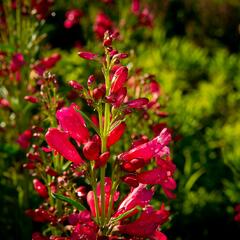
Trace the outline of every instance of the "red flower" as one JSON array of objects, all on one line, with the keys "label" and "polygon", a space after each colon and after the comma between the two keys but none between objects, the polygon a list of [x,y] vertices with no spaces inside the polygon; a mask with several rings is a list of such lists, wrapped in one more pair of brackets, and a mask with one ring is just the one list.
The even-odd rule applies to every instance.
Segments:
[{"label": "red flower", "polygon": [[30,140],[32,136],[32,134],[31,130],[26,130],[18,137],[17,141],[22,149],[25,149],[29,147],[30,145]]},{"label": "red flower", "polygon": [[111,131],[107,139],[107,146],[108,148],[114,144],[120,139],[124,132],[126,127],[126,124],[123,122],[120,124]]},{"label": "red flower", "polygon": [[121,66],[121,67],[117,69],[113,76],[112,81],[110,93],[115,93],[122,88],[124,84],[127,80],[128,76],[128,71],[127,67],[123,66]]},{"label": "red flower", "polygon": [[71,106],[69,107],[64,107],[57,111],[56,116],[62,129],[70,136],[79,144],[87,142],[89,138],[89,132],[87,128],[84,120],[80,113],[75,110],[76,107],[77,109],[77,104],[71,104]]},{"label": "red flower", "polygon": [[[153,191],[149,190],[146,189],[146,185],[140,183],[138,187],[132,189],[131,191],[122,202],[119,206],[118,209],[114,215],[114,217],[116,217],[132,209],[137,206],[144,207],[149,204],[150,200],[151,200],[153,195]],[[125,217],[129,217],[137,213],[138,212],[137,208],[132,214]]]},{"label": "red flower", "polygon": [[83,13],[78,9],[72,9],[68,11],[67,11],[65,15],[66,16],[66,20],[64,22],[64,27],[66,28],[70,28],[75,25],[79,23],[80,17],[84,16],[83,15]]},{"label": "red flower", "polygon": [[[137,146],[126,152],[119,155],[119,158],[122,163],[124,169],[125,168],[126,169],[125,165],[131,165],[131,171],[139,168],[139,161],[143,162],[140,166],[141,167],[145,165],[155,156],[162,154],[161,152],[164,148],[170,141],[171,140],[171,136],[167,129],[165,127],[159,135],[150,141],[147,142]],[[133,164],[132,160],[134,160],[138,158],[138,162],[135,161]]]},{"label": "red flower", "polygon": [[23,54],[19,53],[17,53],[13,55],[10,63],[10,70],[15,73],[16,72],[18,72],[25,63]]},{"label": "red flower", "polygon": [[[105,178],[105,207],[106,215],[108,212],[110,198],[110,195],[112,186],[112,182],[110,178],[106,177]],[[91,210],[92,216],[95,217],[96,215],[96,210],[94,204],[94,195],[93,191],[89,191],[87,195],[87,201],[89,206]],[[97,195],[99,208],[100,214],[101,216],[101,196],[100,183],[98,183],[97,186]],[[113,202],[118,200],[119,194],[120,193],[116,191],[114,194]],[[113,205],[110,207],[113,208]]]},{"label": "red flower", "polygon": [[93,141],[89,141],[84,145],[83,149],[83,153],[85,157],[89,160],[97,160],[100,154],[101,147],[100,146],[98,143],[99,142]]},{"label": "red flower", "polygon": [[168,220],[169,212],[165,210],[163,205],[160,210],[156,211],[150,206],[148,206],[142,213],[140,217],[132,223],[120,225],[119,224],[118,229],[121,233],[128,234],[134,236],[142,237],[146,238],[150,237],[154,235],[158,227]]},{"label": "red flower", "polygon": [[142,108],[146,105],[148,104],[149,100],[146,98],[140,98],[132,100],[131,100],[126,103],[126,105],[130,108]]},{"label": "red flower", "polygon": [[79,165],[83,164],[84,162],[71,142],[69,141],[68,136],[65,132],[63,132],[58,129],[54,128],[50,128],[46,134],[45,137],[47,142],[49,146],[60,154],[68,160],[71,161],[76,164]]},{"label": "red flower", "polygon": [[42,182],[37,179],[34,179],[33,182],[34,188],[35,190],[39,195],[40,196],[44,198],[47,198],[48,196],[48,191],[46,187]]},{"label": "red flower", "polygon": [[113,24],[109,17],[104,13],[102,12],[97,15],[93,29],[95,33],[98,38],[103,39],[104,35],[106,31],[112,31],[113,29]]},{"label": "red flower", "polygon": [[86,59],[87,60],[92,60],[96,59],[97,56],[98,55],[90,52],[78,52],[78,55],[82,58]]}]

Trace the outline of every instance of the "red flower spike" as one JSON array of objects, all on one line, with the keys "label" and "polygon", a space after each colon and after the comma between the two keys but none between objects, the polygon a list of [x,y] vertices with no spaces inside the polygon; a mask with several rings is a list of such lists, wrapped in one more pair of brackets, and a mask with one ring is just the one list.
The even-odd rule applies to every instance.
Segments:
[{"label": "red flower spike", "polygon": [[107,146],[108,148],[114,144],[120,139],[124,132],[126,127],[126,124],[123,122],[120,124],[111,131],[107,139]]},{"label": "red flower spike", "polygon": [[110,156],[110,152],[106,152],[102,153],[99,157],[99,159],[95,162],[95,166],[93,167],[98,168],[104,166],[107,162]]},{"label": "red flower spike", "polygon": [[48,196],[48,191],[46,187],[42,182],[37,179],[34,179],[33,182],[34,187],[35,191],[39,194],[40,197],[47,198]]},{"label": "red flower spike", "polygon": [[89,160],[97,160],[99,156],[100,152],[100,145],[95,141],[89,141],[84,145],[83,149],[83,153],[85,157]]},{"label": "red flower spike", "polygon": [[72,103],[70,107],[64,107],[57,111],[56,116],[62,129],[70,136],[80,145],[82,143],[86,143],[89,138],[89,132],[87,128],[84,120],[80,113],[75,110],[76,107],[77,109],[77,105],[73,104]]},{"label": "red flower spike", "polygon": [[139,109],[137,108],[142,108],[146,105],[148,104],[149,100],[146,98],[137,98],[139,99],[132,100],[127,102],[126,105],[130,108],[135,108]]},{"label": "red flower spike", "polygon": [[113,76],[112,83],[110,91],[110,93],[115,93],[120,89],[122,88],[124,84],[127,80],[128,76],[128,71],[127,67],[123,66],[119,68],[118,68],[116,72],[115,72]]},{"label": "red flower spike", "polygon": [[145,163],[148,163],[151,158],[155,156],[161,151],[164,146],[168,144],[171,140],[171,136],[167,129],[165,127],[159,135],[150,141],[134,148],[127,152],[123,153],[119,155],[119,159],[125,161],[129,161],[135,158],[140,158],[144,159]]},{"label": "red flower spike", "polygon": [[70,161],[71,161],[77,165],[80,165],[84,163],[84,162],[71,142],[69,141],[68,136],[67,134],[55,128],[50,128],[46,134],[45,137],[47,142],[49,146],[60,154],[65,158]]},{"label": "red flower spike", "polygon": [[68,82],[71,87],[76,90],[81,91],[83,90],[83,88],[81,84],[76,81],[72,80]]},{"label": "red flower spike", "polygon": [[37,103],[39,101],[37,97],[33,96],[25,96],[24,99],[25,100],[32,103]]},{"label": "red flower spike", "polygon": [[[139,206],[143,208],[147,205],[148,205],[154,193],[152,192],[154,191],[148,190],[146,189],[146,185],[142,184],[139,184],[139,186],[131,190],[131,191],[122,202],[119,206],[118,209],[114,215],[114,217],[116,217],[136,207],[137,206]],[[132,216],[138,212],[137,208],[136,211],[135,211],[125,217],[129,217]]]},{"label": "red flower spike", "polygon": [[96,59],[98,55],[90,52],[78,52],[78,55],[82,58],[88,60],[95,60]]}]

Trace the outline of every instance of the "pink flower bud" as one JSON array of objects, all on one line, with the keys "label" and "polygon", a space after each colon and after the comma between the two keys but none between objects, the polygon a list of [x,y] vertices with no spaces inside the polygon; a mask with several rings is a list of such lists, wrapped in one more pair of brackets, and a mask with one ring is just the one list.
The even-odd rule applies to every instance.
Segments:
[{"label": "pink flower bud", "polygon": [[31,169],[35,169],[36,167],[35,163],[30,162],[28,163],[23,164],[23,168],[30,170]]},{"label": "pink flower bud", "polygon": [[84,162],[73,145],[68,139],[68,135],[65,133],[55,128],[50,128],[46,134],[45,137],[47,142],[49,146],[60,154],[68,160],[71,161],[77,165],[80,165],[84,163]]},{"label": "pink flower bud", "polygon": [[88,86],[92,85],[96,80],[94,75],[90,75],[88,78],[87,82]]},{"label": "pink flower bud", "polygon": [[97,56],[98,55],[90,52],[78,52],[78,55],[82,58],[88,60],[95,60]]},{"label": "pink flower bud", "polygon": [[37,179],[34,179],[33,182],[34,188],[35,190],[39,195],[40,196],[44,198],[47,198],[48,196],[48,192],[46,187],[42,182]]},{"label": "pink flower bud", "polygon": [[126,124],[123,122],[120,124],[111,131],[107,139],[107,146],[108,148],[112,145],[116,143],[120,139],[124,132],[126,127]]},{"label": "pink flower bud", "polygon": [[144,106],[148,104],[149,100],[146,98],[139,98],[137,99],[128,101],[126,104],[129,108],[143,108]]},{"label": "pink flower bud", "polygon": [[135,188],[138,187],[139,183],[136,176],[133,174],[129,174],[123,177],[123,182],[124,182],[130,186]]},{"label": "pink flower bud", "polygon": [[116,93],[119,89],[123,87],[124,84],[127,80],[128,75],[128,71],[127,67],[121,66],[123,67],[118,68],[116,72],[115,72],[113,76],[111,88],[110,92],[112,93]]},{"label": "pink flower bud", "polygon": [[97,160],[99,156],[100,152],[100,145],[93,141],[89,141],[84,145],[83,149],[83,153],[85,157],[89,160]]},{"label": "pink flower bud", "polygon": [[102,153],[97,161],[95,162],[95,166],[93,167],[98,168],[104,166],[105,166],[105,165],[107,162],[110,156],[110,152],[105,152],[103,153]]},{"label": "pink flower bud", "polygon": [[140,1],[138,0],[132,0],[131,10],[133,14],[137,15],[139,13],[140,7]]},{"label": "pink flower bud", "polygon": [[38,98],[34,96],[25,96],[24,99],[25,100],[32,103],[37,103],[38,102]]},{"label": "pink flower bud", "polygon": [[45,169],[46,174],[50,175],[51,176],[55,176],[55,178],[58,174],[56,171],[51,168],[52,167],[47,166]]},{"label": "pink flower bud", "polygon": [[70,107],[64,107],[57,111],[56,116],[62,129],[67,133],[79,144],[84,143],[89,139],[89,132],[87,128],[84,120],[80,113],[75,110],[76,107],[77,109],[77,105],[73,104],[72,103]]},{"label": "pink flower bud", "polygon": [[114,56],[115,57],[119,59],[124,59],[128,57],[128,54],[126,53],[119,53]]},{"label": "pink flower bud", "polygon": [[68,82],[70,86],[76,90],[81,91],[83,90],[83,88],[81,84],[76,81],[72,80]]},{"label": "pink flower bud", "polygon": [[99,100],[100,99],[104,97],[102,96],[104,96],[106,92],[105,85],[103,85],[99,86],[99,87],[94,89],[93,92],[93,96],[95,100]]}]

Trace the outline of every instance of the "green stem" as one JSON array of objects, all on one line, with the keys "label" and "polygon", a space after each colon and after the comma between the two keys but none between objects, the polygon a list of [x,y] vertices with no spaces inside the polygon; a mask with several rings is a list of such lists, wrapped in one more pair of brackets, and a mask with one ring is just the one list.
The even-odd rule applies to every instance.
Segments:
[{"label": "green stem", "polygon": [[97,184],[96,182],[96,178],[94,170],[94,163],[95,162],[91,161],[91,179],[92,185],[94,196],[94,202],[96,213],[96,222],[99,223],[99,208],[97,195],[96,184]]}]

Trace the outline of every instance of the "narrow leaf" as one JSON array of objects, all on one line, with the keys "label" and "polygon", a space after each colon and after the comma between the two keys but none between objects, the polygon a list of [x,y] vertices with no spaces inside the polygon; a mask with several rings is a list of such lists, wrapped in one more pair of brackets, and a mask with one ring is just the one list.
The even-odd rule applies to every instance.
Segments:
[{"label": "narrow leaf", "polygon": [[52,196],[55,198],[69,203],[76,208],[81,211],[86,209],[82,204],[76,201],[65,196],[61,194],[56,193],[52,193]]},{"label": "narrow leaf", "polygon": [[75,108],[76,111],[80,113],[81,113],[81,114],[88,124],[95,130],[98,135],[100,135],[99,130],[93,123],[89,117],[83,112],[82,111]]},{"label": "narrow leaf", "polygon": [[119,221],[136,210],[142,211],[142,208],[139,206],[137,206],[129,210],[115,218],[114,218],[110,221],[113,222]]}]

